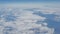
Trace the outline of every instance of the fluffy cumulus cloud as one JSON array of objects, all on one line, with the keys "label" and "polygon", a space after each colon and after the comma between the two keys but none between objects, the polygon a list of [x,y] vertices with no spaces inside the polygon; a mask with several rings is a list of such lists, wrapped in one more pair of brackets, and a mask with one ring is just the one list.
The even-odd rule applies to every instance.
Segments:
[{"label": "fluffy cumulus cloud", "polygon": [[[34,11],[27,11],[27,10],[24,10],[25,8],[24,9],[21,8],[13,7],[13,8],[9,8],[8,6],[7,8],[2,8],[0,9],[0,34],[54,34],[54,28],[50,28],[50,27],[48,27],[48,24],[46,22],[43,22],[47,18],[33,14],[34,13]],[[52,10],[46,10],[47,11],[46,13],[48,13],[51,14],[52,12],[48,12],[48,11],[52,11]],[[41,23],[40,24],[36,24],[37,21],[41,21]],[[45,10],[44,10],[45,11]],[[43,12],[43,11],[42,12]]]}]

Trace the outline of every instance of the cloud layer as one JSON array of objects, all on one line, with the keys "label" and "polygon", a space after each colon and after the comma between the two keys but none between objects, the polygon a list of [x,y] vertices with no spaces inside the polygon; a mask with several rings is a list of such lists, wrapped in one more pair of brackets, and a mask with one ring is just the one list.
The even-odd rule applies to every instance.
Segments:
[{"label": "cloud layer", "polygon": [[[0,12],[2,12],[2,14],[0,14],[0,25],[1,23],[0,30],[1,28],[0,32],[1,34],[5,33],[3,34],[54,34],[54,28],[51,28],[47,26],[49,25],[45,22],[42,22],[46,19],[48,19],[46,17],[35,15],[37,14],[32,14],[35,12],[33,11],[24,10],[27,8],[19,8],[15,7],[11,8],[12,7],[8,7],[6,8],[2,8],[1,7]],[[47,11],[52,11],[50,10],[44,10],[42,11],[42,13],[47,14],[49,13],[50,14],[54,13],[52,12],[48,12]],[[41,21],[40,24],[36,24],[37,21]],[[46,11],[46,12],[43,12],[44,11]],[[28,9],[29,9],[29,8],[28,7]],[[39,9],[39,11],[40,11],[40,10]]]}]

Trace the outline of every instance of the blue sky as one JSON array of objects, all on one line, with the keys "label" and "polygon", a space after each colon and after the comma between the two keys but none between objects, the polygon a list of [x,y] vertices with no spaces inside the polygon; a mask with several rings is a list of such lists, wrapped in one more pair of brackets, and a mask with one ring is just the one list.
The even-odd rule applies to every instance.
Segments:
[{"label": "blue sky", "polygon": [[0,3],[12,3],[10,2],[15,3],[13,2],[20,3],[26,3],[26,2],[30,3],[33,2],[31,3],[36,2],[34,3],[40,2],[44,2],[42,3],[47,2],[60,2],[60,0],[0,0]]}]

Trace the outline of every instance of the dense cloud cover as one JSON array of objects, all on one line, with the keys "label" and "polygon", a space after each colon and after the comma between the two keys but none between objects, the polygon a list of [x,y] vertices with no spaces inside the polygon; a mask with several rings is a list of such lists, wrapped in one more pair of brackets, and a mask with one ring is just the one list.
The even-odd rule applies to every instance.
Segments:
[{"label": "dense cloud cover", "polygon": [[[54,28],[50,27],[48,27],[48,23],[44,22],[46,19],[49,19],[43,16],[37,15],[38,12],[39,14],[40,10],[42,14],[52,14],[56,11],[43,9],[38,8],[40,9],[34,8],[23,8],[11,7],[12,8],[6,7],[8,8],[0,8],[0,34],[54,34]],[[58,20],[57,18],[59,17],[55,18]],[[50,13],[50,11],[51,11],[51,12]],[[40,24],[37,24],[38,23]]]}]

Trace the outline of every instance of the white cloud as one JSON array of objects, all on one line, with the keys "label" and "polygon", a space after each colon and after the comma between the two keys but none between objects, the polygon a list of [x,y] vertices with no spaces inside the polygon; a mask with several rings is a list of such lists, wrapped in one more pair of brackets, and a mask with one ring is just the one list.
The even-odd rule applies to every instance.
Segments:
[{"label": "white cloud", "polygon": [[[47,27],[47,24],[46,23],[43,23],[43,25],[45,25],[45,26],[42,26],[42,24],[37,24],[35,22],[37,22],[38,20],[43,21],[47,18],[39,16],[33,14],[33,12],[30,12],[30,11],[25,11],[25,12],[23,11],[20,16],[19,18],[18,21],[17,21],[18,23],[16,23],[18,30],[20,29],[23,33],[26,34],[26,31],[27,31],[27,34],[29,32],[29,34],[31,33],[31,31],[29,31],[30,28],[39,28],[39,29],[42,29],[41,31],[42,31],[42,33],[44,33],[44,31],[46,32],[46,30],[49,31],[46,34],[53,34],[53,32],[51,32],[52,29],[54,31],[53,29]],[[34,31],[32,32],[34,34]],[[43,32],[42,30],[44,30]],[[23,20],[21,21],[21,20]],[[22,24],[20,25],[20,24]],[[45,29],[46,28],[46,29]]]},{"label": "white cloud", "polygon": [[39,12],[46,15],[47,14],[53,15],[51,14],[55,15],[54,19],[55,18],[54,20],[58,22],[60,21],[60,7],[59,9],[60,6],[57,7],[56,5],[53,9],[53,7],[41,7],[38,9],[33,10],[36,12]]},{"label": "white cloud", "polygon": [[[14,16],[17,16],[17,18],[16,21],[12,21],[12,22],[6,22],[3,19],[0,22],[3,22],[3,24],[4,26],[1,27],[6,27],[6,26],[10,26],[17,29],[16,31],[14,30],[14,32],[7,32],[10,33],[10,34],[13,33],[13,34],[20,34],[21,33],[21,34],[35,34],[36,30],[33,31],[32,30],[28,30],[33,28],[38,28],[40,31],[37,30],[38,32],[40,32],[40,34],[53,34],[54,33],[54,29],[52,28],[47,27],[48,24],[47,23],[43,23],[43,22],[47,18],[33,14],[33,11],[26,11],[23,9],[20,10],[20,8],[17,9],[17,10],[13,10],[14,8],[13,9],[9,9],[9,10],[8,9],[5,9],[6,10],[6,12],[4,16],[6,16],[7,14],[9,14],[10,11],[12,11],[14,15]],[[42,24],[36,24],[37,21],[42,21]],[[45,25],[44,27],[43,25]],[[42,24],[44,24],[42,25]],[[15,7],[16,8],[16,7]],[[51,12],[52,13],[52,12]],[[1,29],[1,28],[0,29]]]}]

